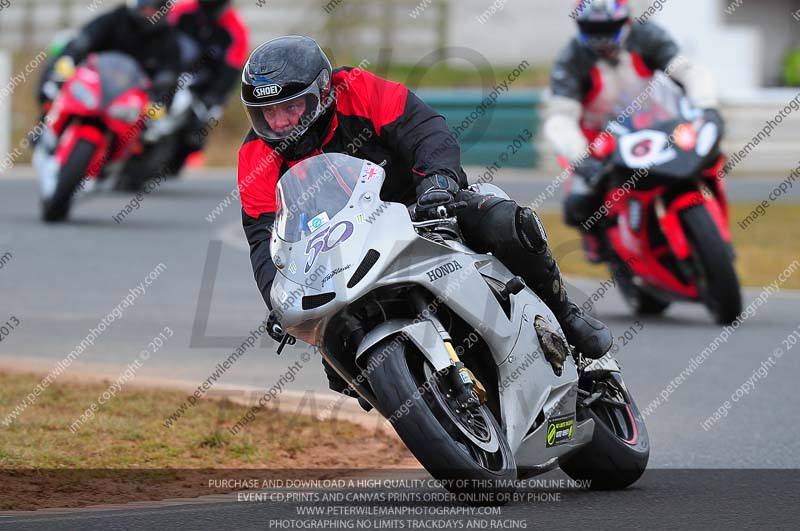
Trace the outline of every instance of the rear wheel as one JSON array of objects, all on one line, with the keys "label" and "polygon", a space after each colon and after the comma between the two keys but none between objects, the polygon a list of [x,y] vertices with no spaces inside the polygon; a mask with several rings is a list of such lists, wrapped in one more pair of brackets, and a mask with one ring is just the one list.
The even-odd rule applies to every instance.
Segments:
[{"label": "rear wheel", "polygon": [[58,174],[58,182],[55,190],[51,196],[42,199],[42,219],[47,222],[57,222],[64,221],[68,216],[73,196],[83,180],[96,150],[96,146],[87,140],[79,139]]},{"label": "rear wheel", "polygon": [[[649,458],[649,438],[646,427],[637,406],[618,373],[612,373],[600,380],[581,379],[580,388],[581,399],[578,404],[577,415],[578,422],[593,418],[595,425],[592,441],[575,453],[562,458],[559,463],[562,469],[573,479],[589,481],[589,488],[596,490],[610,490],[623,489],[638,480],[646,468]],[[598,393],[602,393],[601,397],[591,401]]]},{"label": "rear wheel", "polygon": [[[425,358],[411,345],[394,339],[386,339],[373,348],[367,360],[370,369],[368,379],[383,415],[389,419],[401,439],[430,474],[441,480],[479,480],[485,482],[475,491],[473,481],[464,482],[465,488],[458,487],[457,482],[443,482],[447,489],[465,496],[462,501],[469,503],[476,499],[483,504],[505,503],[516,478],[516,465],[505,435],[487,406],[483,405],[473,410],[460,408],[454,396],[449,377],[435,372]],[[472,495],[491,494],[477,498]]]},{"label": "rear wheel", "polygon": [[742,310],[742,301],[739,281],[733,265],[733,258],[728,245],[722,238],[716,225],[704,205],[697,205],[680,212],[684,228],[691,243],[693,259],[697,273],[697,283],[700,294],[718,324],[730,324],[738,317]]},{"label": "rear wheel", "polygon": [[661,299],[651,295],[643,290],[634,283],[634,276],[628,267],[616,254],[609,262],[609,267],[612,277],[616,279],[619,285],[620,291],[626,304],[630,307],[633,312],[640,315],[660,315],[670,306],[670,302]]}]

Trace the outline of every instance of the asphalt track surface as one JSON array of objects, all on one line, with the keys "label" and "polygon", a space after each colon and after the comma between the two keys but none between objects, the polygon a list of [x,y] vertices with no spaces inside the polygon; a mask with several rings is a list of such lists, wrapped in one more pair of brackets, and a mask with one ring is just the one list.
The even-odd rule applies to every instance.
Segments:
[{"label": "asphalt track surface", "polygon": [[[165,185],[145,197],[140,207],[119,224],[112,219],[131,199],[131,195],[106,193],[77,204],[70,223],[51,227],[38,221],[36,182],[23,174],[0,179],[0,256],[11,253],[0,270],[0,323],[13,316],[21,322],[0,344],[0,364],[49,369],[65,357],[161,263],[166,267],[119,319],[115,319],[68,371],[100,373],[115,377],[167,326],[175,335],[137,371],[137,378],[175,380],[200,385],[266,316],[263,302],[254,285],[236,200],[212,223],[205,218],[233,190],[235,171],[205,171]],[[675,304],[663,318],[634,321],[614,289],[607,290],[592,311],[610,325],[618,337],[630,329],[633,337],[618,353],[625,380],[642,410],[666,394],[646,417],[652,446],[651,469],[798,469],[800,455],[794,408],[800,346],[787,350],[783,342],[800,324],[800,294],[783,291],[774,295],[678,386],[667,387],[722,331],[699,305]],[[542,506],[536,524],[593,523],[595,529],[606,523],[622,528],[665,526],[667,515],[690,528],[706,527],[726,514],[731,528],[748,528],[766,508],[778,518],[794,511],[777,509],[788,494],[796,491],[796,482],[783,488],[754,490],[746,478],[722,482],[708,471],[693,482],[685,476],[646,476],[633,491],[611,494],[572,492],[563,503]],[[153,529],[195,529],[191,521],[208,528],[235,522],[238,529],[265,529],[264,520],[278,509],[262,504],[221,504],[89,514],[81,522],[46,516],[13,525],[17,529]],[[304,366],[287,389],[295,391],[324,391],[328,388],[318,360],[303,361],[301,348],[291,348],[278,358],[269,339],[237,361],[217,385],[268,388],[297,360]],[[548,179],[525,180],[517,174],[495,180],[521,203],[529,203],[548,185]],[[732,202],[760,202],[781,179],[731,181]],[[705,429],[700,425],[750,380],[752,388],[726,408],[727,416]],[[578,302],[602,289],[599,281],[571,280]],[[579,250],[575,242],[551,242],[558,255]],[[745,305],[752,301],[761,289],[745,290]],[[772,356],[773,361],[763,376],[753,376]],[[688,520],[690,512],[682,504],[697,508],[696,519]],[[780,528],[779,520],[758,528]],[[557,207],[558,194],[544,206]],[[751,519],[736,525],[736,515]]]}]

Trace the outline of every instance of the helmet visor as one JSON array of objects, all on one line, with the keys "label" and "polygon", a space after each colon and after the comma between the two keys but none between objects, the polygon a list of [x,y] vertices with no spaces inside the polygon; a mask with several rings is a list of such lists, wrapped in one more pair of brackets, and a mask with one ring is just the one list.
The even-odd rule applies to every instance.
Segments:
[{"label": "helmet visor", "polygon": [[581,32],[589,36],[608,37],[618,34],[623,28],[628,21],[627,17],[619,20],[596,21],[592,20],[579,20],[578,25]]},{"label": "helmet visor", "polygon": [[612,55],[619,50],[627,33],[626,26],[627,20],[599,22],[579,21],[580,33],[580,40],[583,45],[593,50],[601,55]]},{"label": "helmet visor", "polygon": [[[299,138],[324,114],[326,105],[322,98],[319,83],[315,81],[307,89],[300,93],[284,99],[275,100],[261,104],[245,102],[245,106],[254,131],[261,137],[267,140],[276,141]],[[259,87],[255,88],[254,93],[258,95]]]}]

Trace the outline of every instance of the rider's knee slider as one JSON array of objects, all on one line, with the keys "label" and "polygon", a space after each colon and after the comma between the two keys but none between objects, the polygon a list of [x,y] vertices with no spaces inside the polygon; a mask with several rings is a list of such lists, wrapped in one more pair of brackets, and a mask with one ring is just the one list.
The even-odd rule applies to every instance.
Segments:
[{"label": "rider's knee slider", "polygon": [[531,209],[526,207],[522,208],[518,207],[515,219],[515,226],[517,235],[524,247],[528,250],[538,254],[546,252],[548,248],[547,236],[543,225],[537,214]]}]

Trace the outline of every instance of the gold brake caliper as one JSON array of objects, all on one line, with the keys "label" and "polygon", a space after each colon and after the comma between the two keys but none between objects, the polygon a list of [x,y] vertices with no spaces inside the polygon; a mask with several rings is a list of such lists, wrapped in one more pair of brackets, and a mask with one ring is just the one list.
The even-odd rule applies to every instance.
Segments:
[{"label": "gold brake caliper", "polygon": [[449,341],[445,341],[444,343],[449,355],[457,368],[461,377],[462,382],[466,383],[472,383],[475,392],[481,405],[485,404],[487,400],[487,394],[485,388],[479,380],[475,376],[470,369],[465,366],[461,361],[452,345]]}]

